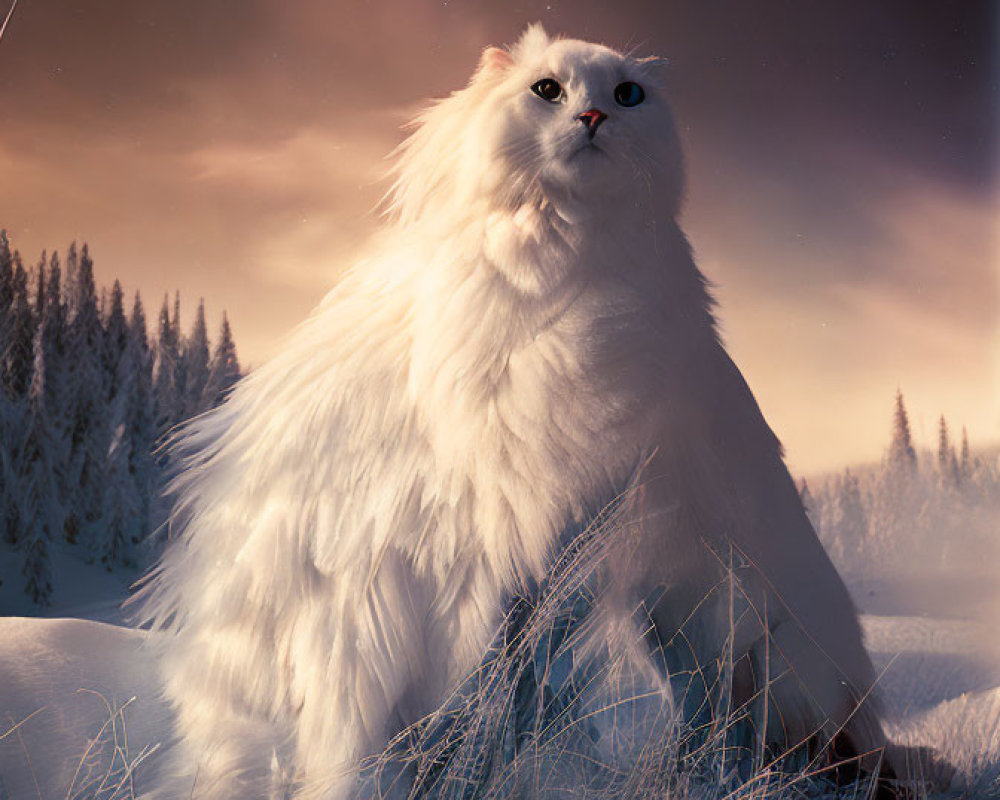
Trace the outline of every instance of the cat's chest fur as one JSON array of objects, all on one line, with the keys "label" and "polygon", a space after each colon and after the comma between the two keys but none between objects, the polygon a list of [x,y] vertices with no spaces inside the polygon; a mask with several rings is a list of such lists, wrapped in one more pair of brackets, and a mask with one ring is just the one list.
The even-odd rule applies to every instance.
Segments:
[{"label": "cat's chest fur", "polygon": [[648,443],[648,382],[650,342],[644,316],[649,311],[633,290],[608,279],[610,254],[554,226],[521,229],[515,224],[488,232],[483,245],[466,264],[444,264],[439,272],[423,279],[429,286],[415,294],[412,321],[413,338],[410,388],[432,451],[432,493],[465,518],[476,533],[477,544],[499,573],[510,578],[543,575],[557,538],[567,525],[584,521],[623,488]]}]

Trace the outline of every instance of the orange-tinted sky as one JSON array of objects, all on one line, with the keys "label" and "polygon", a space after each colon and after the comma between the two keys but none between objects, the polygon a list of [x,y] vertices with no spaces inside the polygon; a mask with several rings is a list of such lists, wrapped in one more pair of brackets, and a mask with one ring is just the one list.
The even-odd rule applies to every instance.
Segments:
[{"label": "orange-tinted sky", "polygon": [[204,295],[212,315],[228,308],[244,360],[260,363],[321,296],[376,221],[368,212],[381,194],[385,154],[401,139],[399,127],[427,97],[441,95],[465,82],[483,45],[513,41],[526,23],[541,19],[550,30],[671,58],[676,110],[688,144],[691,178],[685,221],[703,268],[716,283],[725,337],[798,471],[814,471],[881,455],[897,386],[906,393],[918,439],[932,445],[941,411],[955,427],[967,424],[973,443],[1000,440],[1000,197],[997,190],[997,21],[988,2],[938,3],[788,0],[674,2],[526,0],[502,4],[479,0],[198,0],[20,0],[0,46],[0,222],[30,263],[42,247],[64,249],[71,239],[89,241],[100,282],[119,277],[155,308],[164,292],[179,288],[189,310]]}]

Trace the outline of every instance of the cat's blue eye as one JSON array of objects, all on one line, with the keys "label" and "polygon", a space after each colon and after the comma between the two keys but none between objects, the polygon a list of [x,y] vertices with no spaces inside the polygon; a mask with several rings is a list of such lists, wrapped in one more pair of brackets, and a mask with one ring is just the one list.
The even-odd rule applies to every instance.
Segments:
[{"label": "cat's blue eye", "polygon": [[615,89],[614,94],[615,101],[620,105],[626,107],[631,107],[641,104],[645,98],[645,94],[641,86],[633,82],[627,81],[619,84]]},{"label": "cat's blue eye", "polygon": [[544,78],[532,85],[531,89],[536,95],[545,100],[552,103],[559,102],[563,96],[563,88],[558,82],[551,78]]}]

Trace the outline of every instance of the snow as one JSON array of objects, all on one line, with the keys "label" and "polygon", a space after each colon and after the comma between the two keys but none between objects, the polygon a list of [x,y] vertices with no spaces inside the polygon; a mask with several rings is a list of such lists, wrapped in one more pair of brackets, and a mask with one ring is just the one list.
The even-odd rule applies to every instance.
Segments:
[{"label": "snow", "polygon": [[132,796],[137,789],[128,768],[141,761],[169,727],[166,711],[157,698],[156,678],[144,646],[146,633],[82,619],[46,619],[9,617],[0,619],[0,713],[5,724],[0,725],[0,798],[104,798]]},{"label": "snow", "polygon": [[[155,778],[157,760],[170,745],[170,716],[159,696],[156,668],[146,644],[150,634],[124,627],[120,605],[138,572],[86,562],[87,550],[77,546],[51,542],[52,599],[46,613],[55,618],[0,617],[0,800],[47,798],[122,800],[140,796]],[[888,549],[888,561],[873,564],[862,548],[843,548],[840,562],[862,616],[866,642],[880,676],[878,690],[882,699],[890,738],[915,752],[928,747],[950,766],[939,766],[924,758],[924,770],[943,790],[931,797],[1000,797],[1000,642],[995,623],[1000,605],[994,562],[979,549],[965,545],[953,530],[950,534],[968,557],[945,562],[901,564],[897,556],[904,548]],[[0,610],[7,614],[38,614],[24,593],[19,554],[0,542]],[[731,787],[721,787],[713,793],[686,790],[677,797],[715,800],[729,795]],[[801,796],[794,792],[764,793],[759,798]],[[806,796],[832,797],[819,791]]]},{"label": "snow", "polygon": [[[970,489],[938,491],[927,476],[910,515],[892,526],[867,524],[851,532],[842,492],[858,487],[846,478],[817,490],[820,515],[834,521],[821,529],[862,613],[865,641],[877,669],[888,735],[915,757],[930,749],[941,761],[920,757],[924,774],[938,786],[928,797],[1000,797],[1000,639],[995,624],[1000,606],[996,566],[996,493],[983,500]],[[47,619],[0,616],[0,800],[39,798],[122,800],[137,797],[155,781],[157,761],[170,746],[170,713],[160,698],[156,667],[148,645],[150,633],[126,628],[120,606],[138,571],[89,562],[85,547],[50,542],[50,566],[53,589]],[[0,613],[20,616],[40,613],[25,594],[20,552],[0,542]],[[721,798],[832,797],[830,789],[743,790],[722,784],[707,792],[683,782],[685,789],[671,792],[672,800],[717,800]],[[877,474],[861,475],[862,498],[875,523],[879,518]],[[563,759],[558,768],[572,783],[583,762]],[[919,519],[921,538],[907,535],[906,519]],[[611,749],[634,747],[626,733]],[[996,486],[996,467],[991,468],[989,485]],[[650,791],[637,796],[662,796]]]},{"label": "snow", "polygon": [[[169,743],[169,713],[158,697],[155,666],[146,647],[148,633],[84,619],[36,619],[0,618],[0,727],[0,799],[93,797],[102,799],[138,797],[154,775],[156,759]],[[933,774],[957,787],[968,786],[967,797],[992,797],[1000,771],[1000,657],[993,644],[997,638],[988,621],[937,616],[864,615],[865,638],[881,673],[880,686],[892,739],[911,746],[933,748],[958,771],[954,779],[942,768]],[[108,607],[91,607],[78,610],[108,617]],[[109,575],[109,586],[122,576]],[[128,769],[138,762],[134,775]]]},{"label": "snow", "polygon": [[935,617],[909,617],[865,616],[863,620],[868,647],[881,674],[880,689],[888,717],[887,732],[894,741],[916,747],[930,747],[974,786],[973,796],[1000,795],[1000,667],[996,629],[986,621]]},{"label": "snow", "polygon": [[[117,566],[110,571],[105,565],[86,561],[93,556],[84,549],[59,542],[49,542],[50,567],[53,589],[50,605],[43,610],[47,617],[77,617],[110,622],[122,622],[121,603],[127,597],[130,585],[139,577],[139,570]],[[24,593],[25,579],[21,572],[22,554],[14,548],[0,541],[0,616],[40,616],[41,611]]]}]

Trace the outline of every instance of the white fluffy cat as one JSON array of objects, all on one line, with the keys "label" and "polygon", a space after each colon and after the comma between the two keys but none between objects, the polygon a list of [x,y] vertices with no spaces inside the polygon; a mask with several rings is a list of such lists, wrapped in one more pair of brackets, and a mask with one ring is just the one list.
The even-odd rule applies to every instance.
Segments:
[{"label": "white fluffy cat", "polygon": [[623,613],[645,598],[661,635],[670,635],[725,574],[725,562],[735,552],[743,610],[731,622],[728,605],[709,612],[691,641],[697,658],[715,659],[733,631],[736,659],[745,656],[736,689],[748,697],[761,686],[765,660],[770,664],[772,716],[767,739],[783,745],[844,729],[847,751],[877,751],[885,742],[871,703],[856,706],[875,681],[850,599],[808,522],[774,436],[717,336],[706,286],[676,220],[683,188],[682,155],[657,60],[637,59],[582,41],[552,40],[536,25],[510,50],[488,48],[468,86],[428,109],[398,155],[389,226],[271,362],[250,373],[221,408],[192,422],[179,441],[188,465],[177,482],[179,532],[147,590],[145,616],[174,635],[162,658],[167,692],[177,711],[180,743],[162,797],[279,797],[290,786],[296,797],[342,798],[351,789],[360,757],[379,751],[393,733],[435,708],[482,657],[512,590],[546,572],[562,531],[618,495],[644,464],[632,535],[613,558],[608,601]]}]

